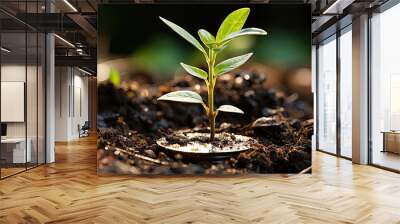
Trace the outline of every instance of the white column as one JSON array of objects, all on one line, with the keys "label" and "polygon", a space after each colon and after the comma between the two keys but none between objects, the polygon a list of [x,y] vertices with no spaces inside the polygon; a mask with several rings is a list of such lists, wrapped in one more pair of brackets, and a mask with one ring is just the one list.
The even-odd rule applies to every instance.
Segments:
[{"label": "white column", "polygon": [[47,63],[46,72],[46,114],[47,115],[46,120],[46,146],[47,144],[46,153],[46,163],[51,163],[55,161],[55,147],[54,143],[55,123],[55,48],[54,35],[50,33],[46,35],[46,59]]},{"label": "white column", "polygon": [[[55,162],[55,146],[54,142],[55,130],[55,41],[53,32],[46,34],[46,163],[50,163]],[[46,12],[54,12],[54,6],[50,1],[46,1]]]},{"label": "white column", "polygon": [[362,15],[361,16],[353,19],[352,28],[353,33],[352,36],[352,68],[353,72],[352,87],[352,92],[353,96],[352,103],[352,159],[354,163],[361,164],[368,164],[368,15]]},{"label": "white column", "polygon": [[55,68],[56,77],[55,78],[55,128],[55,141],[67,141],[71,140],[71,123],[72,109],[70,104],[72,103],[71,90],[72,92],[72,71],[71,73],[72,67],[59,66]]}]

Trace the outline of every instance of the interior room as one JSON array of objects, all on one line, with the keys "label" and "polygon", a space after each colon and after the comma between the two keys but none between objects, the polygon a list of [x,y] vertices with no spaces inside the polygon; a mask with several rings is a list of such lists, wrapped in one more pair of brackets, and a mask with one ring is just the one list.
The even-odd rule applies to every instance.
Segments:
[{"label": "interior room", "polygon": [[[400,102],[397,97],[400,93],[400,65],[398,61],[400,49],[400,2],[396,0],[234,0],[187,1],[167,0],[1,0],[0,5],[0,120],[1,127],[0,162],[0,223],[366,223],[400,223]],[[199,134],[190,139],[189,134]]]},{"label": "interior room", "polygon": [[400,18],[400,6],[397,5],[384,12],[373,14],[371,20],[372,37],[371,42],[372,59],[371,78],[371,127],[372,155],[371,162],[379,166],[383,166],[392,169],[399,170],[400,166],[399,143],[400,115],[399,101],[396,96],[399,94],[400,78],[400,68],[394,56],[399,48],[396,42],[399,37],[400,33],[391,28]]},{"label": "interior room", "polygon": [[[28,19],[25,13],[24,17],[12,14],[13,10],[39,15],[46,12],[45,7],[45,1],[4,1],[1,6],[8,8],[0,12],[3,23],[1,25],[1,97],[1,137],[2,135],[0,177],[3,179],[44,164],[54,162],[55,158],[54,150],[48,150],[54,147],[55,143],[63,144],[86,137],[95,130],[94,125],[95,121],[90,122],[89,113],[93,108],[95,101],[90,104],[88,100],[96,95],[96,91],[92,83],[97,79],[87,63],[77,62],[71,63],[64,59],[64,55],[73,57],[79,55],[86,56],[87,52],[77,50],[77,47],[56,33],[53,38],[53,49],[49,53],[46,32],[43,27],[33,26],[25,21],[40,23],[41,19]],[[55,74],[53,82],[54,88],[51,97],[49,94],[48,73],[54,69]],[[56,61],[52,60],[53,64],[49,68],[49,58],[53,54],[62,58]],[[50,137],[47,130],[50,122],[54,125]],[[47,109],[52,104],[51,111]],[[49,120],[53,115],[55,120]],[[92,114],[91,119],[96,119]]]},{"label": "interior room", "polygon": [[[9,30],[4,26],[2,26],[1,41],[2,48],[1,53],[1,130],[1,179],[35,167],[45,163],[45,116],[44,112],[45,108],[45,76],[44,72],[45,60],[44,55],[45,36],[32,27],[28,27],[16,21],[14,25],[15,29]],[[6,14],[1,14],[2,19],[8,19]]]},{"label": "interior room", "polygon": [[86,72],[86,71],[78,67],[71,67],[57,66],[54,73],[58,74],[55,78],[56,87],[55,98],[56,107],[55,112],[55,129],[56,127],[55,138],[55,142],[66,142],[75,140],[87,136],[88,133],[84,133],[81,127],[89,125],[88,108],[89,105],[88,100],[89,100],[88,83],[91,78]]}]

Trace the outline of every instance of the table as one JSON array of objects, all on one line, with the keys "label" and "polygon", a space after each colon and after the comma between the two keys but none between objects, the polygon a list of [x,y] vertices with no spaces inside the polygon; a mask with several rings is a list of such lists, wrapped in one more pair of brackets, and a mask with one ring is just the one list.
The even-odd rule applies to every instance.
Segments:
[{"label": "table", "polygon": [[380,133],[383,133],[383,152],[390,152],[398,154],[400,154],[400,131],[384,131]]},{"label": "table", "polygon": [[[31,162],[31,156],[32,158],[31,149],[31,145],[32,143],[30,138],[26,139],[26,141],[25,142],[25,138],[4,138],[6,139],[1,139],[1,148],[2,152],[1,153],[2,159],[6,159],[6,163],[22,163]],[[25,146],[26,142],[28,143],[26,149],[26,153],[25,150]]]}]

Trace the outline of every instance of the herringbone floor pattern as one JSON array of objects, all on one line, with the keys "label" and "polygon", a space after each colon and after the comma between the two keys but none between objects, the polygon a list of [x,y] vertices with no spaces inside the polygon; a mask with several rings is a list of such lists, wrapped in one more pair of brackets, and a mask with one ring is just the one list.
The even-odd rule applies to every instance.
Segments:
[{"label": "herringbone floor pattern", "polygon": [[313,156],[313,175],[286,176],[282,175],[230,177],[221,178],[213,177],[180,177],[176,178],[156,177],[99,177],[96,173],[96,153],[95,138],[88,138],[81,141],[57,145],[57,162],[51,165],[43,166],[19,175],[0,181],[0,223],[138,223],[293,223],[371,223],[375,224],[400,223],[400,175],[371,167],[354,165],[348,161],[317,152]]}]

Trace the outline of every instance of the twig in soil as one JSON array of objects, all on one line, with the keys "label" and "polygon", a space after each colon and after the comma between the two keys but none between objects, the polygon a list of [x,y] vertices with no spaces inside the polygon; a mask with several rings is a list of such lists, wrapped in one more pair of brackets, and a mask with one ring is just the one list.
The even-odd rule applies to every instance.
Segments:
[{"label": "twig in soil", "polygon": [[115,147],[115,149],[124,153],[128,155],[145,161],[148,162],[154,163],[159,165],[168,166],[170,165],[169,162],[158,160],[160,159],[155,159],[142,155],[132,152],[135,150],[130,148],[132,151],[130,151],[123,149]]}]

